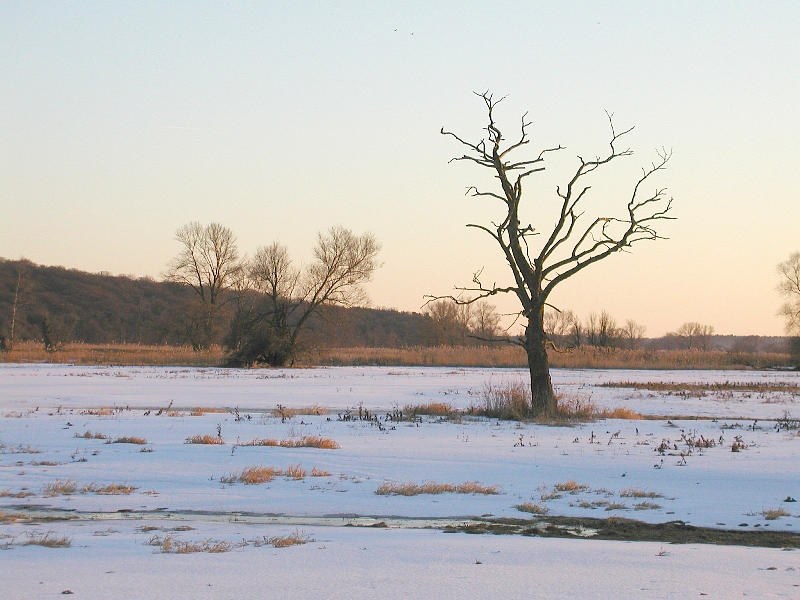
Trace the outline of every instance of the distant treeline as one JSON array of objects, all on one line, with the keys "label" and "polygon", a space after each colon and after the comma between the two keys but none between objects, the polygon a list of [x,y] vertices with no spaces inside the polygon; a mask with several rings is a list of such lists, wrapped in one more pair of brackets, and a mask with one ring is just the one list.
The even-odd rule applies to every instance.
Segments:
[{"label": "distant treeline", "polygon": [[[64,342],[190,345],[195,326],[196,296],[188,286],[143,277],[117,276],[70,269],[37,265],[29,261],[0,259],[0,343],[10,345],[17,341],[35,340],[54,346]],[[329,306],[317,316],[304,333],[304,344],[318,348],[377,347],[391,348],[483,344],[469,335],[486,329],[485,321],[444,314],[436,310],[420,313],[378,308],[346,308]],[[709,335],[707,349],[741,352],[787,352],[787,337]],[[675,334],[656,338],[640,338],[635,346],[644,349],[679,349],[685,347],[687,338]],[[222,303],[213,342],[223,344],[234,313],[233,304]],[[576,345],[566,334],[552,336],[561,345],[567,347]],[[592,345],[591,330],[578,345]]]}]

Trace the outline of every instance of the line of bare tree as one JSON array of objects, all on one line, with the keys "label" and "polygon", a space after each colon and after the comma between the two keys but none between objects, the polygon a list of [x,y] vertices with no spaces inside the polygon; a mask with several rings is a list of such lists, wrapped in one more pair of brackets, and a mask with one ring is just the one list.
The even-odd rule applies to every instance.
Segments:
[{"label": "line of bare tree", "polygon": [[194,222],[179,229],[175,236],[182,249],[169,265],[165,278],[169,281],[183,283],[195,291],[197,299],[195,312],[187,314],[188,332],[193,335],[193,346],[201,348],[209,346],[219,325],[217,317],[221,305],[232,303],[234,314],[224,341],[232,365],[266,364],[278,366],[293,362],[297,352],[301,333],[315,318],[325,318],[326,307],[335,306],[351,307],[366,304],[367,298],[363,286],[379,266],[377,259],[380,246],[371,233],[357,235],[344,227],[331,227],[327,232],[318,234],[311,263],[298,267],[290,257],[287,248],[276,242],[259,248],[252,259],[241,258],[233,231],[217,223],[206,225]]}]

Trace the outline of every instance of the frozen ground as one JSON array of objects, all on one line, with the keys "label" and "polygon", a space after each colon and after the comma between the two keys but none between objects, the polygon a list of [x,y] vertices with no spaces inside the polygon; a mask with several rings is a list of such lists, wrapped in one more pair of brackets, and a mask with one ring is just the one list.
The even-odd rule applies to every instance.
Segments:
[{"label": "frozen ground", "polygon": [[[42,517],[41,509],[66,509],[82,517],[71,521],[0,523],[0,566],[15,598],[42,598],[70,589],[80,598],[373,597],[429,596],[482,597],[682,598],[704,594],[714,597],[800,597],[800,552],[769,548],[456,534],[420,529],[430,519],[529,518],[514,506],[527,502],[541,506],[549,516],[620,517],[654,523],[679,520],[697,526],[746,531],[800,531],[800,504],[784,500],[800,498],[799,431],[778,429],[774,418],[800,415],[797,393],[780,390],[667,393],[599,385],[612,382],[799,384],[797,372],[555,370],[553,378],[558,390],[608,408],[625,407],[663,419],[611,420],[560,427],[467,418],[456,420],[425,418],[422,423],[384,421],[387,410],[441,400],[461,409],[477,402],[484,385],[525,378],[520,370],[416,368],[335,368],[272,370],[89,367],[1,364],[0,375],[0,513]],[[234,543],[300,527],[316,542],[290,548],[243,546],[222,554],[163,554],[137,528],[165,517],[195,529],[173,534],[187,540],[219,539]],[[473,482],[497,487],[497,494],[377,495],[382,483]],[[308,474],[300,480],[280,476],[263,485],[221,484],[220,478],[259,464],[284,469],[298,463]],[[341,446],[335,450],[240,445],[254,439],[296,440],[305,435],[331,438]],[[21,545],[29,534],[51,530],[72,539],[68,549]],[[370,421],[339,421],[339,415],[360,405],[381,416],[381,427]],[[277,407],[320,407],[322,415],[298,415],[283,422],[271,412]],[[145,438],[144,446],[75,437],[88,431],[114,439],[126,436]],[[82,491],[112,484],[134,486],[132,493],[115,496]],[[185,444],[186,437],[200,434],[219,435],[224,445]],[[48,484],[74,481],[75,493],[46,495]],[[334,525],[387,521],[389,528],[342,528]],[[239,409],[240,421],[232,411],[190,415],[193,408]],[[699,440],[714,440],[711,448],[694,447]],[[572,480],[578,489],[556,490]],[[770,509],[787,513],[771,520]],[[312,468],[329,474],[310,478]]]}]

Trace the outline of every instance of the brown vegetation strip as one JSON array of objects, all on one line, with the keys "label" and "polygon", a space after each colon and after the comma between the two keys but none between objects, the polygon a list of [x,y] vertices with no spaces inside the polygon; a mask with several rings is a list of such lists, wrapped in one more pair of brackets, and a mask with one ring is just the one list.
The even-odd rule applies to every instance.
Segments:
[{"label": "brown vegetation strip", "polygon": [[770,392],[783,392],[800,393],[800,386],[794,383],[772,382],[767,383],[757,382],[682,383],[664,382],[642,382],[623,381],[599,384],[603,387],[639,389],[650,391],[673,392],[684,392],[727,391],[765,393]]},{"label": "brown vegetation strip", "polygon": [[485,486],[475,482],[465,482],[460,484],[438,483],[431,481],[420,484],[410,483],[399,483],[387,482],[378,487],[375,493],[379,495],[394,495],[411,496],[423,494],[439,494],[446,493],[494,495],[499,493],[497,485]]},{"label": "brown vegetation strip", "polygon": [[[548,352],[551,367],[579,368],[690,369],[738,369],[743,368],[786,367],[792,365],[789,353],[754,353],[715,351],[602,349],[591,347],[582,347],[565,352]],[[168,346],[128,344],[101,344],[65,343],[53,352],[45,351],[40,343],[26,341],[17,343],[11,351],[0,353],[0,362],[42,362],[96,365],[140,366],[149,365],[178,366],[221,366],[225,361],[225,351],[216,345],[206,350],[196,351],[189,346]],[[320,365],[358,366],[362,365],[409,366],[498,367],[527,367],[524,349],[514,346],[442,346],[427,347],[383,348],[336,348],[324,349],[301,357],[297,366]]]}]

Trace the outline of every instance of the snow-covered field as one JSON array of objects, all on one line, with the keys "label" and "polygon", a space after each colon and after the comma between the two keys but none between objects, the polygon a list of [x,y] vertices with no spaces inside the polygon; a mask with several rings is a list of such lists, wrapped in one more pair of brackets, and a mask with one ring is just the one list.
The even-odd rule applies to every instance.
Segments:
[{"label": "snow-covered field", "polygon": [[[800,417],[800,397],[790,389],[688,391],[680,393],[601,385],[623,382],[800,384],[798,372],[555,370],[552,377],[559,392],[607,408],[628,408],[659,419],[605,420],[571,426],[546,426],[464,417],[457,419],[423,418],[421,423],[386,421],[386,414],[405,405],[444,401],[459,409],[478,403],[484,386],[524,380],[524,370],[379,367],[255,370],[0,364],[0,514],[0,567],[6,598],[45,598],[69,589],[79,598],[405,597],[512,598],[683,598],[705,594],[709,597],[800,597],[800,552],[776,548],[442,533],[441,526],[468,522],[473,517],[527,519],[533,515],[515,507],[526,502],[552,517],[621,517],[655,524],[679,520],[695,526],[744,531],[800,531],[800,472],[799,430],[779,428],[775,418]],[[494,487],[495,494],[376,495],[384,483],[471,482]],[[187,542],[224,541],[231,545],[226,553],[170,554],[148,543],[154,535]],[[269,466],[283,470],[298,464],[306,473],[301,479],[279,475],[265,484],[222,483],[250,466]],[[334,439],[339,449],[243,445],[257,439],[298,441],[305,435]],[[306,544],[281,549],[256,542],[298,530],[309,539]],[[54,548],[23,544],[48,531],[71,539],[70,547]],[[316,408],[317,414],[300,414],[284,420],[272,413],[277,408]],[[379,421],[340,420],[348,409],[357,416],[359,407],[379,416]],[[212,445],[186,444],[185,439],[198,434],[225,442]],[[130,493],[97,493],[109,485],[135,487]],[[145,444],[105,443],[124,437],[142,438]],[[389,527],[340,527],[383,522]],[[62,521],[67,511],[81,518]]]}]

